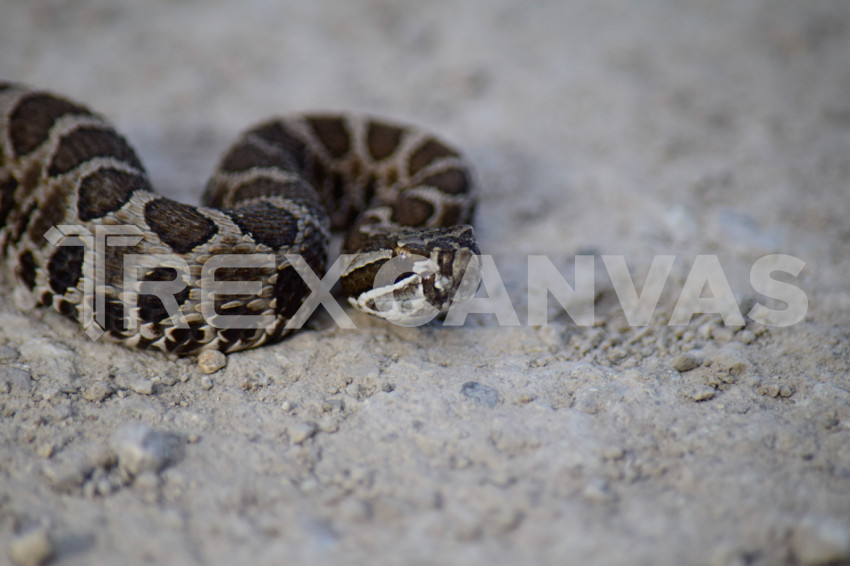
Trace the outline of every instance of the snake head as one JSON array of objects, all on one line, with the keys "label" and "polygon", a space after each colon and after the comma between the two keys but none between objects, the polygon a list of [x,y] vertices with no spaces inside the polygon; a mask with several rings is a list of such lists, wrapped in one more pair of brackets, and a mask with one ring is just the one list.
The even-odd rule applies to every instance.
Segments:
[{"label": "snake head", "polygon": [[403,326],[417,326],[429,321],[439,314],[445,314],[453,303],[470,298],[477,290],[480,280],[479,250],[471,225],[456,225],[450,227],[427,229],[398,229],[378,234],[370,233],[370,243],[354,254],[349,265],[343,272],[341,278],[342,289],[353,306],[363,312],[386,319]]}]

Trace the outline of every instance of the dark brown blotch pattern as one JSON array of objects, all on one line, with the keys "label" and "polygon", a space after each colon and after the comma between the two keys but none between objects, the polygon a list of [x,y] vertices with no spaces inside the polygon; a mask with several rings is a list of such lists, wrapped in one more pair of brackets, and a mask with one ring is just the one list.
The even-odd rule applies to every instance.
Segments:
[{"label": "dark brown blotch pattern", "polygon": [[423,226],[434,213],[434,207],[430,202],[413,197],[400,199],[393,208],[393,220],[402,225],[416,227]]},{"label": "dark brown blotch pattern", "polygon": [[188,253],[197,246],[205,243],[217,233],[217,226],[213,221],[202,214],[195,207],[164,198],[158,198],[147,203],[144,210],[145,221],[164,243],[171,247],[178,254]]},{"label": "dark brown blotch pattern", "polygon": [[99,157],[113,157],[143,171],[141,163],[133,150],[126,141],[112,129],[93,127],[81,127],[65,134],[60,141],[57,149],[52,158],[48,171],[48,176],[56,176],[69,172],[87,161]]},{"label": "dark brown blotch pattern", "polygon": [[253,141],[249,137],[239,142],[229,150],[222,161],[221,169],[226,172],[240,172],[249,170],[256,167],[273,167],[288,168],[289,164],[283,154]]},{"label": "dark brown blotch pattern", "polygon": [[334,117],[310,117],[307,121],[316,136],[333,158],[337,159],[346,155],[350,149],[350,137],[344,121],[340,118]]},{"label": "dark brown blotch pattern", "polygon": [[43,144],[49,137],[50,130],[61,117],[69,114],[84,115],[91,115],[90,111],[83,107],[66,100],[44,93],[33,93],[22,98],[10,116],[9,125],[9,134],[13,149],[17,156],[26,156]]},{"label": "dark brown blotch pattern", "polygon": [[393,154],[399,146],[404,130],[398,127],[385,124],[378,122],[370,122],[367,131],[367,147],[370,155],[374,160],[379,161],[385,159]]},{"label": "dark brown blotch pattern", "polygon": [[329,173],[322,163],[317,160],[313,161],[307,173],[307,179],[312,186],[316,189],[323,198],[325,197],[327,181]]},{"label": "dark brown blotch pattern", "polygon": [[0,183],[0,226],[5,226],[6,220],[10,212],[14,208],[15,202],[15,192],[18,186],[18,181],[13,177],[9,177]]},{"label": "dark brown blotch pattern", "polygon": [[458,157],[455,151],[434,139],[427,139],[418,149],[414,151],[409,160],[408,167],[409,174],[412,176],[436,160],[445,157]]},{"label": "dark brown blotch pattern", "polygon": [[427,176],[418,183],[420,185],[429,185],[435,187],[444,192],[455,195],[462,194],[469,192],[469,181],[466,174],[459,169],[452,169]]},{"label": "dark brown blotch pattern", "polygon": [[309,293],[309,289],[307,285],[295,269],[290,266],[279,271],[277,280],[274,287],[274,294],[277,300],[277,312],[286,319],[290,319],[299,309],[303,301]]},{"label": "dark brown blotch pattern", "polygon": [[234,203],[262,197],[271,197],[278,196],[296,201],[308,203],[316,203],[318,199],[316,192],[311,186],[301,179],[289,181],[282,181],[266,177],[260,177],[240,185],[234,192],[232,199]]},{"label": "dark brown blotch pattern", "polygon": [[82,221],[88,221],[103,217],[110,213],[118,210],[125,204],[136,190],[151,190],[148,180],[144,176],[110,168],[101,168],[87,175],[81,181],[78,193],[77,206],[77,214]]},{"label": "dark brown blotch pattern", "polygon": [[55,294],[60,296],[65,294],[69,288],[76,288],[81,277],[85,250],[81,240],[77,238],[71,238],[65,242],[72,245],[58,246],[49,260],[47,265],[50,287]]},{"label": "dark brown blotch pattern", "polygon": [[18,255],[18,264],[16,268],[16,274],[19,280],[22,282],[31,290],[35,287],[37,267],[34,256],[30,250],[25,250]]},{"label": "dark brown blotch pattern", "polygon": [[307,148],[303,141],[298,138],[288,130],[279,121],[275,121],[260,126],[250,131],[250,133],[257,136],[279,148],[286,154],[290,156],[293,162],[299,170],[303,170],[306,164],[308,152]]},{"label": "dark brown blotch pattern", "polygon": [[290,245],[295,241],[298,235],[298,222],[294,215],[267,202],[261,201],[225,212],[242,231],[249,234],[259,243],[265,244],[274,250]]},{"label": "dark brown blotch pattern", "polygon": [[463,207],[455,203],[444,203],[441,207],[441,212],[438,224],[442,226],[448,226],[464,222],[468,219],[462,218],[463,214]]},{"label": "dark brown blotch pattern", "polygon": [[376,196],[377,184],[377,180],[375,175],[371,175],[367,180],[363,188],[363,202],[366,207],[368,207]]}]

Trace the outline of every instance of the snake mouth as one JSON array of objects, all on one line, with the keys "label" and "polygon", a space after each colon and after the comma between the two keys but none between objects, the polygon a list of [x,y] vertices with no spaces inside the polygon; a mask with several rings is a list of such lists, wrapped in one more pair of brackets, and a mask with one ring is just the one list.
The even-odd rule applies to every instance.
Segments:
[{"label": "snake mouth", "polygon": [[428,256],[413,254],[401,254],[386,262],[376,276],[373,288],[349,298],[350,304],[359,310],[402,326],[418,326],[448,312],[452,305],[472,297],[479,286],[481,276],[478,255],[468,247],[449,251],[436,249]]},{"label": "snake mouth", "polygon": [[450,227],[423,229],[370,227],[371,243],[353,254],[352,259],[341,275],[341,289],[349,298],[349,303],[360,311],[405,326],[418,326],[448,312],[452,305],[472,297],[478,288],[481,277],[479,256],[480,252],[471,225],[458,225]]}]

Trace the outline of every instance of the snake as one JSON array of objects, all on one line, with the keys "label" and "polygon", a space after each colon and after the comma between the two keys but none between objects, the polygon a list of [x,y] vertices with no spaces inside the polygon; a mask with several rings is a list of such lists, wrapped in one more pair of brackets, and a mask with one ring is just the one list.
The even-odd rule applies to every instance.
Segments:
[{"label": "snake", "polygon": [[[422,128],[373,116],[339,112],[285,114],[261,122],[245,131],[223,154],[196,207],[156,193],[135,150],[104,117],[63,96],[14,82],[0,82],[0,248],[6,281],[27,304],[51,308],[87,329],[96,322],[96,335],[132,347],[189,356],[211,348],[229,353],[277,341],[295,329],[290,323],[313,291],[297,267],[297,257],[320,277],[328,267],[332,235],[341,234],[341,251],[349,261],[340,268],[340,291],[356,309],[393,320],[378,299],[393,299],[446,313],[480,251],[470,222],[476,205],[476,182],[469,161],[454,147]],[[170,258],[170,262],[142,264],[133,277],[127,275],[127,259],[141,257]],[[381,282],[382,269],[397,259],[414,262]],[[214,294],[208,292],[212,281],[251,285]],[[241,316],[261,322],[236,327],[222,323]],[[233,258],[261,257],[263,261],[227,267]],[[98,233],[119,243],[98,248]],[[165,285],[167,297],[149,285]],[[224,268],[208,269],[217,260]],[[109,235],[128,233],[124,240]]]}]

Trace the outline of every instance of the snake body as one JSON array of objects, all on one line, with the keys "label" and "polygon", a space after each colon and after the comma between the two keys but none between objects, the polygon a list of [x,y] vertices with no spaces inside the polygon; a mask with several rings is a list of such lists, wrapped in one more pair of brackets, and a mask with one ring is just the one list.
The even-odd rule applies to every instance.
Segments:
[{"label": "snake body", "polygon": [[[298,253],[319,276],[325,271],[331,231],[345,231],[343,251],[355,257],[342,276],[342,290],[356,306],[374,314],[371,302],[375,277],[381,266],[392,258],[414,254],[427,258],[432,272],[393,281],[388,293],[410,292],[440,311],[445,311],[477,246],[469,222],[475,203],[471,169],[457,150],[423,130],[368,117],[337,114],[291,115],[268,120],[246,131],[224,154],[202,197],[202,207],[170,200],[154,192],[136,152],[107,121],[84,106],[54,94],[12,83],[0,83],[0,253],[5,259],[7,278],[33,300],[85,325],[83,312],[91,312],[107,338],[133,347],[157,349],[186,356],[208,348],[231,352],[278,340],[290,330],[287,325],[311,291],[287,257]],[[204,264],[216,256],[258,253],[274,257],[274,266],[219,270],[217,280],[253,282],[260,291],[251,296],[235,293],[216,296],[212,316],[202,311]],[[138,282],[178,281],[174,295],[183,323],[171,317],[160,297],[124,287],[124,258],[129,254],[179,257],[183,265],[148,267]],[[80,236],[65,234],[60,246],[45,237],[54,226],[77,226],[89,233],[126,225],[140,235],[135,244],[106,247],[104,259],[92,270],[92,253]],[[218,327],[216,316],[265,315],[264,325],[247,328]],[[93,287],[105,297],[99,303],[85,292]],[[128,324],[125,302],[140,324]],[[93,272],[98,278],[96,286],[88,280]]]}]

